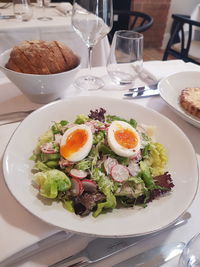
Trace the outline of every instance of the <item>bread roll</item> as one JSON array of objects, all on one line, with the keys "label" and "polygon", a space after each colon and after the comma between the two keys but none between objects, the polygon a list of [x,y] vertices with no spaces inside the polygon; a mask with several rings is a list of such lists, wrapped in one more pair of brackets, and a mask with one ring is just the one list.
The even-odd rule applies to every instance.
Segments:
[{"label": "bread roll", "polygon": [[10,57],[5,67],[14,71],[31,74],[53,74],[62,72],[67,71],[74,68],[78,65],[79,61],[78,57],[65,45],[60,42],[56,41],[49,41],[35,40],[33,41],[25,41],[14,47],[11,52]]}]

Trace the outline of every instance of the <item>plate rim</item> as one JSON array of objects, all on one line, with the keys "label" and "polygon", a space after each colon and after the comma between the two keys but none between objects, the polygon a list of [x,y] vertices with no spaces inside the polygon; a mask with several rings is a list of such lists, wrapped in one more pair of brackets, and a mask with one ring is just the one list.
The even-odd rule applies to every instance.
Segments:
[{"label": "plate rim", "polygon": [[195,70],[191,71],[183,71],[174,73],[169,75],[165,77],[158,83],[158,87],[160,94],[161,97],[169,107],[173,110],[186,121],[194,126],[198,128],[200,128],[200,120],[196,119],[196,118],[180,109],[180,110],[175,107],[172,103],[167,100],[166,99],[164,95],[164,90],[161,85],[162,85],[162,83],[168,80],[168,79],[177,75],[192,73],[198,73],[200,76],[200,69],[199,71]]},{"label": "plate rim", "polygon": [[[191,200],[181,214],[178,215],[174,220],[169,223],[154,230],[144,232],[140,232],[136,234],[117,234],[113,235],[105,234],[99,234],[91,233],[85,230],[84,232],[66,228],[57,225],[53,223],[42,217],[42,218],[35,212],[32,211],[21,202],[14,194],[10,188],[9,184],[5,176],[6,163],[6,159],[9,145],[13,137],[19,128],[23,125],[24,121],[26,121],[35,114],[50,106],[55,105],[59,102],[67,102],[72,100],[70,99],[85,98],[94,98],[97,96],[79,96],[75,97],[71,96],[66,99],[57,100],[43,106],[34,111],[30,114],[19,124],[10,137],[3,154],[2,162],[2,166],[3,174],[4,181],[10,193],[19,204],[23,208],[31,214],[35,216],[40,220],[52,226],[62,230],[69,231],[75,234],[80,234],[86,236],[103,237],[107,238],[112,237],[128,237],[141,236],[149,234],[156,233],[165,229],[176,222],[189,208],[192,204],[196,196],[199,186],[199,169],[197,157],[196,153],[192,144],[190,140],[187,136],[174,122],[164,115],[153,109],[139,104],[134,102],[128,102],[145,110],[149,110],[154,113],[161,118],[166,120],[174,126],[187,140],[190,147],[195,160],[196,169],[197,173],[196,182],[196,189],[193,196]],[[98,100],[100,98],[112,101],[123,102],[124,100],[111,97],[98,96]]]}]

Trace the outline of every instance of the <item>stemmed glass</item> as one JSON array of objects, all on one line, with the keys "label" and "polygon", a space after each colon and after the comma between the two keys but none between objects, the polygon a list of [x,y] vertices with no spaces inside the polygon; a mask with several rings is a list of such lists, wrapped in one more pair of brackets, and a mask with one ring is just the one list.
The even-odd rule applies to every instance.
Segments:
[{"label": "stemmed glass", "polygon": [[[36,18],[39,20],[44,21],[48,21],[53,19],[50,17],[48,17],[44,15],[44,16]],[[46,6],[45,0],[42,0],[41,2],[41,6],[43,10],[43,14],[45,14],[45,10]]]},{"label": "stemmed glass", "polygon": [[200,233],[198,234],[197,234],[187,243],[179,260],[179,267],[199,267],[200,265]]},{"label": "stemmed glass", "polygon": [[[113,22],[113,5],[112,0],[74,0],[73,8],[72,13],[72,24],[75,30],[85,43],[88,49],[88,66],[91,71],[91,60],[93,48],[99,41],[109,33],[112,28]],[[88,76],[84,76],[77,78],[74,84],[78,87],[89,90],[96,90],[101,88],[104,86],[104,82],[100,78],[90,75],[86,75]]]}]

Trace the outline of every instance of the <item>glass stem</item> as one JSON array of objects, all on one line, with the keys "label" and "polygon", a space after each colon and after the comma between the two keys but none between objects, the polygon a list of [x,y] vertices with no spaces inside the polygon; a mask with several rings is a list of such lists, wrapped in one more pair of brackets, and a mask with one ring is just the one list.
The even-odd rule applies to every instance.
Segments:
[{"label": "glass stem", "polygon": [[88,47],[88,67],[91,71],[92,60],[92,57],[93,47]]},{"label": "glass stem", "polygon": [[42,4],[43,14],[45,17],[45,4],[44,0],[42,0]]}]

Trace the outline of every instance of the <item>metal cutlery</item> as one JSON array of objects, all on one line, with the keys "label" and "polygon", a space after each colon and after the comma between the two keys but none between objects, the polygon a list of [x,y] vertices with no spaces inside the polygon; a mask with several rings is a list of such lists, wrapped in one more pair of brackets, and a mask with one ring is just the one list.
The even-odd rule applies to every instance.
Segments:
[{"label": "metal cutlery", "polygon": [[15,19],[17,17],[14,15],[0,15],[0,19]]},{"label": "metal cutlery", "polygon": [[15,122],[17,122],[21,121],[32,112],[35,110],[27,110],[25,111],[20,111],[12,112],[8,113],[0,114],[0,126],[3,125]]},{"label": "metal cutlery", "polygon": [[115,264],[115,267],[122,267],[127,266],[125,267],[141,266],[145,267],[156,266],[160,266],[165,263],[180,255],[185,247],[185,243],[183,242],[177,242],[175,243],[165,244],[148,250],[143,252],[124,261],[118,264]]},{"label": "metal cutlery", "polygon": [[148,235],[129,238],[98,238],[88,243],[88,245],[81,251],[72,256],[70,256],[59,261],[49,266],[50,267],[65,266],[86,266],[90,264],[96,263],[106,258],[114,255],[125,250],[152,237],[154,237],[165,231],[172,229],[173,229],[186,223],[190,217],[190,213],[185,213],[179,220],[170,226],[166,228],[161,231],[151,234]]},{"label": "metal cutlery", "polygon": [[129,89],[129,92],[124,94],[124,97],[129,99],[134,98],[150,97],[151,96],[159,95],[159,91],[157,87],[157,83],[155,84],[147,85],[139,87]]},{"label": "metal cutlery", "polygon": [[154,84],[147,85],[134,88],[130,88],[129,91],[132,92],[138,92],[144,90],[142,91],[147,90],[151,90],[149,89],[153,90],[157,89],[158,83],[154,83]]},{"label": "metal cutlery", "polygon": [[16,264],[17,262],[25,260],[30,257],[42,252],[43,251],[55,246],[69,239],[73,234],[69,232],[61,231],[51,235],[50,236],[39,241],[10,256],[10,257],[1,262],[0,261],[0,266],[3,267],[11,266],[12,264]]}]

